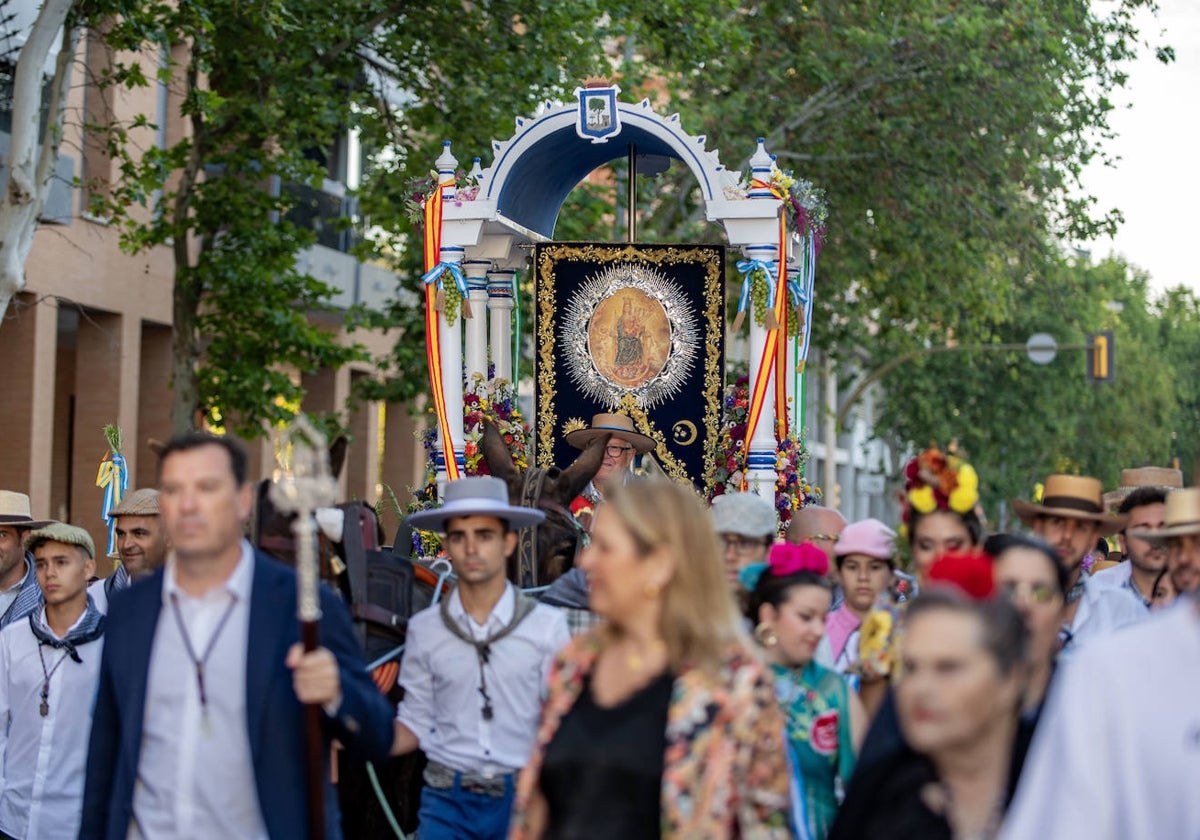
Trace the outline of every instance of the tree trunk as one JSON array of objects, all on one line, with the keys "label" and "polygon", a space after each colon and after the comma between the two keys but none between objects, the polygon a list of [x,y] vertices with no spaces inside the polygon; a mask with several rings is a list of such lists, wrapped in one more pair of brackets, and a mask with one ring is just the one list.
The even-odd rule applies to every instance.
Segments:
[{"label": "tree trunk", "polygon": [[[172,375],[172,396],[171,417],[172,433],[176,435],[196,429],[200,401],[197,365],[200,355],[198,334],[196,324],[198,313],[198,301],[193,289],[191,271],[187,261],[187,246],[179,244],[181,240],[186,244],[186,237],[179,237],[176,241],[176,266],[173,298]],[[179,262],[179,252],[182,247],[184,262]]]},{"label": "tree trunk", "polygon": [[11,146],[7,163],[8,181],[0,202],[0,324],[13,297],[25,288],[25,266],[48,194],[50,180],[57,163],[68,86],[67,82],[79,32],[78,27],[71,27],[64,32],[53,79],[45,134],[40,139],[37,132],[41,108],[42,70],[54,40],[59,37],[75,0],[45,0],[17,62],[14,83]]},{"label": "tree trunk", "polygon": [[[182,171],[172,210],[174,272],[173,311],[172,407],[171,414],[173,435],[195,430],[199,424],[200,397],[197,367],[201,353],[199,332],[197,326],[202,289],[196,277],[191,258],[190,201],[203,164],[203,152],[207,136],[207,129],[200,112],[192,113],[192,143],[187,161]],[[200,73],[193,48],[185,74],[186,93],[190,96],[199,88]]]}]

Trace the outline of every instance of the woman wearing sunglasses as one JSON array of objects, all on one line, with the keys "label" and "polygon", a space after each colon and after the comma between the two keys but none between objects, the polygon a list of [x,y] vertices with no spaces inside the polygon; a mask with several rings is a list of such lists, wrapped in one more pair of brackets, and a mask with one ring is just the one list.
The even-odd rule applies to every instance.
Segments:
[{"label": "woman wearing sunglasses", "polygon": [[997,590],[1008,598],[1018,610],[1029,634],[1028,651],[1029,680],[1024,698],[1022,713],[1023,728],[1028,727],[1030,735],[1040,713],[1053,672],[1065,616],[1067,571],[1058,554],[1050,545],[1035,537],[1012,534],[996,534],[986,540],[984,552],[994,558],[994,577]]}]

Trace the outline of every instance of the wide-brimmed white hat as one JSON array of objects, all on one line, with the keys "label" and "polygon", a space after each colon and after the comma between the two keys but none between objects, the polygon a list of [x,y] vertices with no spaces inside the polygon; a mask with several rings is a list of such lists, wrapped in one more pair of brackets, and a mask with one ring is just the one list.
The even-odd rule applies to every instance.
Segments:
[{"label": "wide-brimmed white hat", "polygon": [[1200,487],[1190,487],[1171,491],[1167,494],[1164,512],[1164,526],[1154,530],[1130,529],[1127,533],[1131,536],[1144,540],[1154,545],[1162,545],[1168,538],[1200,533]]},{"label": "wide-brimmed white hat", "polygon": [[38,529],[50,524],[55,520],[34,520],[31,516],[30,498],[26,494],[12,491],[0,490],[0,525],[8,525],[23,529]]},{"label": "wide-brimmed white hat", "polygon": [[503,480],[492,476],[463,477],[446,484],[443,504],[439,507],[410,514],[406,519],[406,523],[414,528],[433,531],[443,531],[447,520],[456,517],[480,515],[497,517],[507,522],[510,528],[515,530],[538,524],[545,520],[545,513],[539,510],[509,504],[507,486]]}]

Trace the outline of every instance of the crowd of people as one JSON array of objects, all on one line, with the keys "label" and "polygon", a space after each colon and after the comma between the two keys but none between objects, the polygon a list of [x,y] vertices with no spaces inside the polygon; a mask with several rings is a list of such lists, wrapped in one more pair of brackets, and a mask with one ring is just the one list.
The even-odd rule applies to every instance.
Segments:
[{"label": "crowd of people", "polygon": [[[329,589],[321,592],[320,647],[306,652],[298,637],[295,573],[255,550],[244,536],[252,499],[242,448],[229,439],[196,432],[172,440],[161,453],[158,489],[132,492],[114,512],[121,566],[99,580],[92,537],[76,526],[33,519],[24,495],[0,490],[0,838],[294,838],[307,836],[304,709],[319,706],[325,769],[332,741],[364,761],[420,752],[425,758],[417,831],[422,840],[640,838],[944,838],[958,840],[1052,838],[1179,838],[1200,837],[1200,702],[1200,487],[1184,487],[1179,470],[1131,467],[1109,493],[1092,477],[1050,474],[1037,501],[1013,500],[1020,531],[993,533],[981,516],[975,471],[956,454],[927,449],[906,466],[902,521],[846,520],[834,509],[812,506],[797,510],[782,538],[773,501],[751,492],[722,494],[708,507],[691,487],[662,478],[633,477],[630,464],[649,446],[626,416],[601,414],[575,445],[605,445],[602,470],[572,507],[589,537],[574,569],[538,599],[505,578],[521,530],[545,520],[545,511],[511,502],[505,482],[485,476],[450,481],[439,506],[409,515],[409,526],[439,532],[456,581],[448,595],[410,619],[398,680],[404,699],[392,706],[368,675],[345,607]],[[333,789],[326,790],[325,837],[342,836]]]}]

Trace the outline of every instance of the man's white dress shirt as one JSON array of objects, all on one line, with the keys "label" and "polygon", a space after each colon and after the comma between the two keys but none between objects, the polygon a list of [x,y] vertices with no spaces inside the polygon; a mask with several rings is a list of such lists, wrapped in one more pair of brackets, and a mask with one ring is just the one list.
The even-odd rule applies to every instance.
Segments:
[{"label": "man's white dress shirt", "polygon": [[1116,565],[1099,571],[1092,575],[1091,581],[1099,587],[1107,589],[1125,589],[1135,596],[1143,605],[1149,611],[1149,606],[1132,580],[1132,563],[1128,560],[1124,560]]},{"label": "man's white dress shirt", "polygon": [[[420,746],[428,758],[462,772],[501,774],[523,769],[531,755],[550,664],[558,650],[570,640],[566,620],[559,610],[539,604],[512,632],[493,645],[485,669],[487,687],[494,713],[491,721],[483,720],[479,663],[475,650],[445,627],[438,604],[420,612],[409,620],[406,646],[398,681],[406,692],[396,717],[418,737]],[[481,641],[507,626],[514,614],[517,592],[510,582],[484,625],[477,624],[464,610],[457,589],[449,595],[449,614],[469,635]]]},{"label": "man's white dress shirt", "polygon": [[1181,598],[1178,604],[1079,652],[1056,673],[1002,835],[1002,840],[1169,840],[1200,839],[1200,607],[1195,596]]},{"label": "man's white dress shirt", "polygon": [[[177,586],[175,560],[169,557],[165,569],[162,602],[151,652],[145,702],[142,744],[133,800],[133,817],[129,833],[131,840],[238,838],[242,840],[266,840],[267,835],[260,810],[248,734],[246,704],[246,667],[254,556],[249,543],[243,540],[241,558],[229,580],[200,597],[191,597]],[[232,600],[233,606],[204,665],[207,715],[202,711],[195,665],[181,635],[171,595],[177,597],[179,610],[195,656],[202,659]]]},{"label": "man's white dress shirt", "polygon": [[1097,585],[1093,578],[1085,579],[1083,593],[1080,597],[1074,619],[1070,627],[1071,635],[1063,650],[1063,654],[1072,655],[1084,645],[1099,637],[1145,620],[1149,615],[1142,601],[1129,590],[1123,587],[1113,588]]},{"label": "man's white dress shirt", "polygon": [[[0,630],[0,791],[0,831],[23,840],[74,838],[79,832],[86,759],[104,637],[76,647],[81,663],[74,662],[64,650],[43,646],[39,659],[39,644],[26,617]],[[47,716],[40,716],[41,694],[45,677],[42,660],[50,672]],[[44,623],[44,606],[39,608]]]}]

